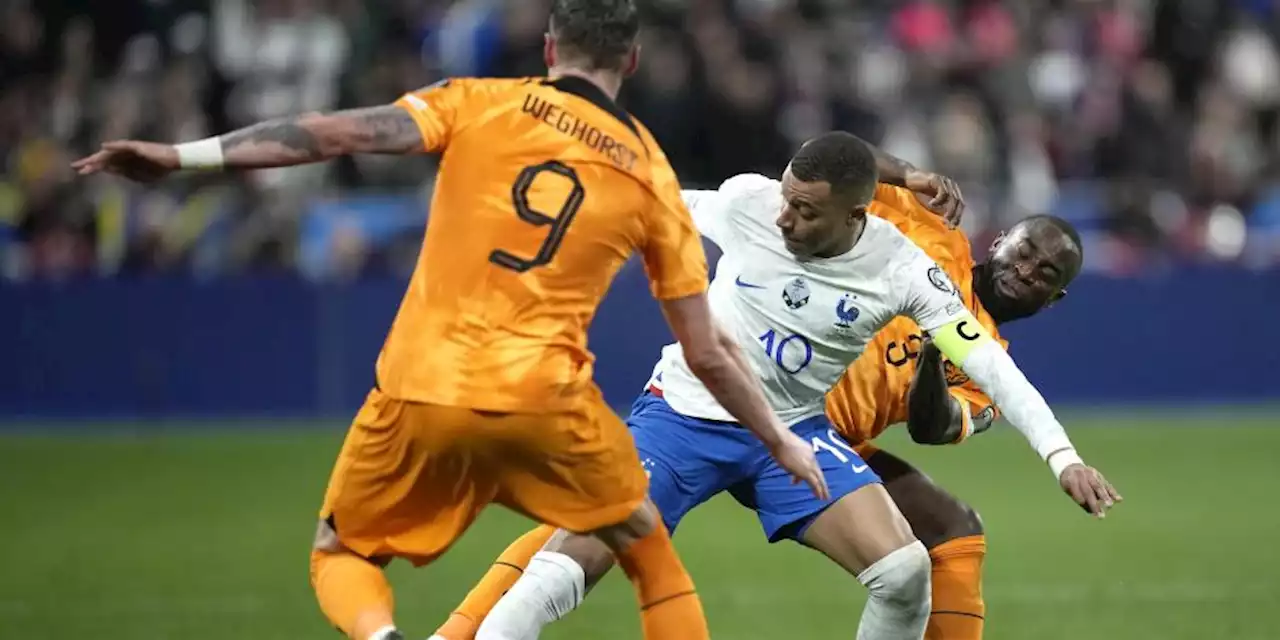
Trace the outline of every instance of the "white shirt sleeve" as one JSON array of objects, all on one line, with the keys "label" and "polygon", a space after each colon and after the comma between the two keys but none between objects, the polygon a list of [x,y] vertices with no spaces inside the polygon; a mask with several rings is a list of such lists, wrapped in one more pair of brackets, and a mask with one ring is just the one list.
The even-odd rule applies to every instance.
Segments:
[{"label": "white shirt sleeve", "polygon": [[682,190],[682,196],[700,233],[726,251],[735,243],[735,238],[739,238],[746,228],[756,227],[772,228],[776,212],[771,205],[781,191],[777,181],[758,174],[740,174],[727,179],[715,191],[699,190]]},{"label": "white shirt sleeve", "polygon": [[1013,425],[1049,465],[1056,478],[1066,467],[1081,461],[1064,429],[1040,393],[1027,379],[1007,352],[993,339],[969,312],[965,311],[962,317],[931,331],[932,340],[950,360],[960,366],[996,404]]},{"label": "white shirt sleeve", "polygon": [[727,219],[731,215],[729,209],[730,199],[719,191],[707,190],[681,190],[682,198],[692,217],[694,223],[699,232],[705,237],[718,245],[722,245],[724,237],[724,229]]},{"label": "white shirt sleeve", "polygon": [[904,293],[900,313],[912,319],[926,332],[931,331],[969,313],[947,273],[917,247],[911,245],[910,257],[895,275],[897,288]]}]

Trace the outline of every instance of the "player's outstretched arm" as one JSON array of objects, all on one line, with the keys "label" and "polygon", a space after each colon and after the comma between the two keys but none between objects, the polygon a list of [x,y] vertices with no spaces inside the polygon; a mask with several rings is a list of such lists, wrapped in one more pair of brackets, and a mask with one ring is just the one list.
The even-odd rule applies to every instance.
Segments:
[{"label": "player's outstretched arm", "polygon": [[671,330],[681,346],[688,366],[722,406],[766,445],[778,463],[798,480],[806,482],[821,499],[828,499],[829,493],[821,467],[817,463],[812,447],[788,429],[770,408],[756,378],[750,371],[735,341],[717,326],[712,316],[705,294],[698,294],[660,302]]},{"label": "player's outstretched arm", "polygon": [[1095,469],[1084,464],[1067,434],[1038,390],[1030,383],[1010,356],[985,330],[972,314],[966,314],[929,332],[943,354],[961,367],[993,400],[1007,418],[1048,464],[1065,492],[1084,509],[1095,516],[1104,517],[1107,510],[1122,499],[1114,487]]},{"label": "player's outstretched arm", "polygon": [[908,430],[914,442],[927,445],[943,445],[957,442],[962,436],[966,417],[960,402],[950,394],[941,352],[931,340],[926,339],[917,359],[917,367],[908,392]]},{"label": "player's outstretched arm", "polygon": [[129,140],[106,142],[97,153],[77,161],[72,165],[82,176],[104,171],[140,181],[155,181],[179,169],[253,169],[290,166],[318,162],[345,155],[358,153],[405,154],[419,151],[424,148],[422,134],[412,115],[396,104],[326,113],[307,113],[263,122],[212,138],[174,145]]},{"label": "player's outstretched arm", "polygon": [[1120,497],[1112,485],[1095,470],[1085,465],[1065,431],[1039,392],[1028,380],[1004,349],[962,303],[954,286],[941,268],[917,248],[907,245],[913,257],[903,255],[902,266],[892,277],[895,287],[904,293],[902,313],[915,321],[944,355],[963,370],[994,402],[1048,464],[1064,490],[1082,507],[1100,518]]},{"label": "player's outstretched arm", "polygon": [[420,151],[423,147],[422,134],[412,116],[402,107],[394,104],[327,113],[312,113],[265,122],[219,136],[225,167],[241,169],[284,166],[315,162],[352,154],[406,154]]}]

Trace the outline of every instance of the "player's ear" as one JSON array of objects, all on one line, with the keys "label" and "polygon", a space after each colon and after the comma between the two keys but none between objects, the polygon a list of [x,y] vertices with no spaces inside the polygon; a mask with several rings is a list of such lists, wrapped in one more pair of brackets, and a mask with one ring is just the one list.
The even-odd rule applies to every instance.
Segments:
[{"label": "player's ear", "polygon": [[544,62],[548,69],[553,68],[556,64],[555,40],[551,33],[544,33]]},{"label": "player's ear", "polygon": [[868,210],[867,204],[857,204],[852,207],[850,211],[850,215],[848,220],[851,225],[858,220],[860,220],[866,217]]},{"label": "player's ear", "polygon": [[993,240],[989,250],[993,253],[999,248],[1006,236],[1006,231],[1001,231]]},{"label": "player's ear", "polygon": [[640,44],[633,45],[626,58],[623,71],[625,77],[630,77],[638,70],[640,55]]}]

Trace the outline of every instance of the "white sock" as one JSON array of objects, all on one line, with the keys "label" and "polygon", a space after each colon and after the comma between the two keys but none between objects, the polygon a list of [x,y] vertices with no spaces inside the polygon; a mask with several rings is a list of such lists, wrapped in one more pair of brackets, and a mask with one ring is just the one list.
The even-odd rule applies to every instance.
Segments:
[{"label": "white sock", "polygon": [[859,625],[857,640],[920,640],[924,636],[931,608],[931,562],[927,551],[919,540],[890,553],[869,567],[858,576],[858,580],[869,588],[869,596]]},{"label": "white sock", "polygon": [[559,619],[577,607],[582,601],[585,591],[585,576],[583,568],[569,556],[555,552],[542,551],[535,554],[522,575],[485,618],[476,635],[476,640],[535,640],[545,625]]},{"label": "white sock", "polygon": [[387,640],[397,631],[396,627],[392,625],[388,625],[377,630],[368,637],[368,640]]}]

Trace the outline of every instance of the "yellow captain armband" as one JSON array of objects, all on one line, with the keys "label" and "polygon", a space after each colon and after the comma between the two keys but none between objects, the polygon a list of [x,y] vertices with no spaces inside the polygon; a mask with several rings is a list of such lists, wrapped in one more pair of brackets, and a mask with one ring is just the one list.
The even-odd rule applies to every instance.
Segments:
[{"label": "yellow captain armband", "polygon": [[988,342],[993,342],[993,338],[976,318],[970,312],[943,326],[929,332],[932,341],[949,360],[962,368],[971,352],[976,348]]}]

